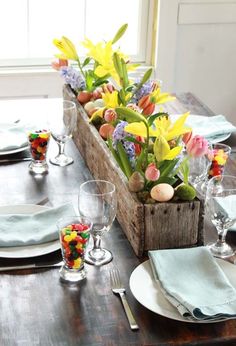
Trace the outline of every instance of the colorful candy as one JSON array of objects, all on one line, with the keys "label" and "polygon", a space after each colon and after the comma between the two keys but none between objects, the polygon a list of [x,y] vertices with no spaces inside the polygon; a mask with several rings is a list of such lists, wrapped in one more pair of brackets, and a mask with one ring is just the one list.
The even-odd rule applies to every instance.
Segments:
[{"label": "colorful candy", "polygon": [[89,238],[89,227],[86,225],[80,223],[78,224],[71,224],[63,228],[60,232],[60,237],[62,248],[62,253],[64,261],[67,267],[71,269],[80,269],[83,265],[85,252]]},{"label": "colorful candy", "polygon": [[50,138],[50,132],[46,130],[38,130],[40,131],[30,132],[28,135],[28,139],[30,144],[30,148],[31,154],[33,159],[38,161],[42,161],[46,160],[46,154],[47,148]]},{"label": "colorful candy", "polygon": [[211,166],[208,173],[209,178],[213,177],[214,176],[221,175],[223,174],[225,165],[228,158],[228,153],[227,153],[222,149],[213,149],[212,154],[212,161]]}]

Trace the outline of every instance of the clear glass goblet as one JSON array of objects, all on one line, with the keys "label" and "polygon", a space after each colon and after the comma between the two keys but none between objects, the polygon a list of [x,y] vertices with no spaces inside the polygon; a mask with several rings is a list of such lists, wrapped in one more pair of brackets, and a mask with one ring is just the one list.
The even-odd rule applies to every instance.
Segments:
[{"label": "clear glass goblet", "polygon": [[93,225],[91,232],[91,235],[93,239],[93,248],[86,253],[85,260],[86,262],[97,266],[105,264],[111,261],[113,257],[110,251],[101,247],[101,238],[104,233],[109,231],[114,220],[116,215],[117,205],[117,201],[115,185],[110,182],[102,180],[91,180],[86,182],[81,185],[79,190],[78,205],[79,212],[82,216],[87,217],[92,221]]},{"label": "clear glass goblet", "polygon": [[210,217],[212,222],[216,228],[218,233],[218,239],[215,243],[211,243],[207,245],[212,253],[215,257],[224,258],[229,257],[233,255],[235,251],[226,242],[226,235],[229,228],[233,226],[236,221],[236,176],[220,175],[221,176],[216,176],[210,179],[207,185],[207,189],[206,200],[207,211]]},{"label": "clear glass goblet", "polygon": [[70,164],[74,161],[72,157],[67,156],[65,153],[65,143],[71,138],[76,125],[77,113],[76,105],[75,102],[63,100],[61,107],[58,111],[58,114],[53,118],[53,122],[50,123],[51,135],[58,145],[59,151],[55,158],[50,158],[50,162],[55,165],[62,166],[66,166]]}]

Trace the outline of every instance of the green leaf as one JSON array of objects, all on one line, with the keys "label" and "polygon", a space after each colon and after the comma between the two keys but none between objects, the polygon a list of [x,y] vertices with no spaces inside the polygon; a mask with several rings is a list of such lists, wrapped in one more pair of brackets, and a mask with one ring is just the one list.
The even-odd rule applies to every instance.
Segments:
[{"label": "green leaf", "polygon": [[183,182],[188,185],[189,173],[190,169],[189,166],[188,157],[185,157],[179,166],[178,170],[181,174],[183,177]]},{"label": "green leaf", "polygon": [[127,71],[127,67],[125,62],[123,58],[121,59],[122,73],[122,77],[123,77],[122,81],[122,85],[124,89],[128,87],[129,83],[129,81]]},{"label": "green leaf", "polygon": [[121,26],[115,35],[112,41],[112,45],[113,44],[119,40],[124,34],[127,29],[128,25],[129,24],[125,24]]},{"label": "green leaf", "polygon": [[171,161],[166,160],[168,161],[163,161],[159,168],[160,172],[160,177],[166,177],[170,175],[170,173],[172,177],[174,175],[177,173],[173,171],[173,170],[179,160],[180,159],[175,159]]},{"label": "green leaf", "polygon": [[82,67],[84,67],[90,63],[91,59],[90,57],[87,57],[84,61],[82,65]]},{"label": "green leaf", "polygon": [[172,185],[174,185],[178,179],[179,178],[173,177],[159,177],[158,181],[156,182],[157,184],[162,183],[166,183]]},{"label": "green leaf", "polygon": [[119,117],[123,120],[125,120],[130,123],[135,122],[139,122],[141,121],[147,124],[147,121],[145,117],[137,112],[129,108],[123,107],[117,107],[115,110]]},{"label": "green leaf", "polygon": [[142,147],[141,152],[136,161],[136,167],[135,169],[140,172],[142,172],[142,165],[145,159],[146,154],[146,150],[143,148]]},{"label": "green leaf", "polygon": [[129,179],[133,172],[131,165],[126,152],[121,142],[118,142],[117,145],[117,150],[119,157],[119,158],[124,169],[124,172],[128,179]]},{"label": "green leaf", "polygon": [[114,53],[113,54],[113,62],[115,69],[117,73],[122,80],[123,77],[123,72],[122,67],[121,60],[118,54],[116,52]]},{"label": "green leaf", "polygon": [[109,149],[111,152],[116,161],[123,172],[125,175],[125,171],[121,161],[117,153],[113,147],[111,138],[109,137],[108,136],[107,142]]},{"label": "green leaf", "polygon": [[156,118],[164,116],[168,116],[168,113],[162,112],[164,113],[160,112],[162,113],[157,113],[152,115],[148,117],[148,126],[150,127],[153,123]]},{"label": "green leaf", "polygon": [[151,67],[150,69],[146,71],[140,83],[142,85],[147,82],[150,78],[152,74],[152,70],[153,71]]}]

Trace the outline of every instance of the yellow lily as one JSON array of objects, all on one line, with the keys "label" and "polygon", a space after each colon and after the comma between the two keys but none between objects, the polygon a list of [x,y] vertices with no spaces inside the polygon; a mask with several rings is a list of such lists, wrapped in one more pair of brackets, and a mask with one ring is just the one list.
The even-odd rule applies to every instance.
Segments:
[{"label": "yellow lily", "polygon": [[118,99],[118,92],[119,91],[115,90],[111,93],[108,91],[104,93],[102,93],[102,98],[104,102],[106,107],[109,108],[115,108],[119,106]]},{"label": "yellow lily", "polygon": [[170,95],[169,93],[161,93],[161,91],[159,87],[158,89],[154,90],[150,95],[150,99],[152,103],[159,104],[163,104],[169,101],[175,100],[175,97]]},{"label": "yellow lily", "polygon": [[53,44],[63,53],[61,54],[57,54],[56,57],[60,58],[58,59],[62,59],[66,60],[66,59],[78,61],[79,59],[77,52],[74,45],[67,37],[63,36],[62,37],[61,39],[55,39],[53,40]]},{"label": "yellow lily", "polygon": [[[154,153],[156,158],[158,162],[165,160],[172,160],[179,155],[182,149],[182,146],[177,146],[171,149],[168,142],[169,141],[176,138],[181,135],[190,131],[191,129],[184,126],[186,119],[190,112],[188,112],[181,115],[173,125],[168,117],[164,116],[156,118],[154,122],[154,126],[149,126],[149,137],[156,137],[154,145]],[[124,128],[126,132],[139,136],[146,138],[147,136],[147,129],[144,123],[140,122],[134,122],[129,124]]]},{"label": "yellow lily", "polygon": [[[170,117],[165,116],[159,117],[154,120],[154,127],[153,125],[149,127],[149,136],[152,137],[157,137],[162,136],[168,141],[169,141],[181,135],[190,131],[191,131],[191,128],[183,126],[186,120],[186,119],[189,114],[189,112],[183,114],[172,124],[169,118]],[[125,131],[135,135],[141,136],[146,138],[147,136],[147,129],[145,125],[141,122],[134,122],[129,124],[125,127]]]},{"label": "yellow lily", "polygon": [[154,151],[154,154],[158,162],[160,162],[164,160],[172,160],[177,156],[179,155],[182,149],[182,146],[177,146],[171,149],[166,139],[161,135],[155,140],[153,151]]}]

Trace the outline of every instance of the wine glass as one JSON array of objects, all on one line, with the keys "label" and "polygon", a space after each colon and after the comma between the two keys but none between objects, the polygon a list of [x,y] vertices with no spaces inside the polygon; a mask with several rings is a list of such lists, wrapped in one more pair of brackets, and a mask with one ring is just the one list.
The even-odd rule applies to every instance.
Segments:
[{"label": "wine glass", "polygon": [[51,128],[51,135],[58,145],[59,149],[59,153],[54,158],[50,158],[50,162],[55,165],[62,166],[66,166],[73,163],[74,159],[65,154],[65,144],[72,136],[73,130],[75,129],[77,116],[76,104],[72,101],[68,101],[62,100],[63,103],[60,108],[57,115],[54,117],[53,122],[50,126]]},{"label": "wine glass", "polygon": [[236,221],[236,176],[220,175],[221,176],[216,176],[210,179],[207,186],[206,203],[209,214],[212,222],[216,228],[218,233],[218,238],[217,242],[213,243],[207,245],[215,257],[224,258],[229,257],[233,255],[235,251],[227,244],[225,239],[228,229],[233,226]]},{"label": "wine glass", "polygon": [[101,238],[104,232],[109,231],[114,220],[116,215],[117,203],[116,192],[114,184],[110,182],[103,180],[91,180],[84,183],[80,186],[79,193],[78,202],[79,212],[82,216],[87,217],[92,221],[93,225],[91,232],[91,235],[93,239],[93,248],[89,251],[87,253],[85,257],[86,262],[97,266],[105,264],[111,261],[113,257],[110,251],[101,247]]}]

